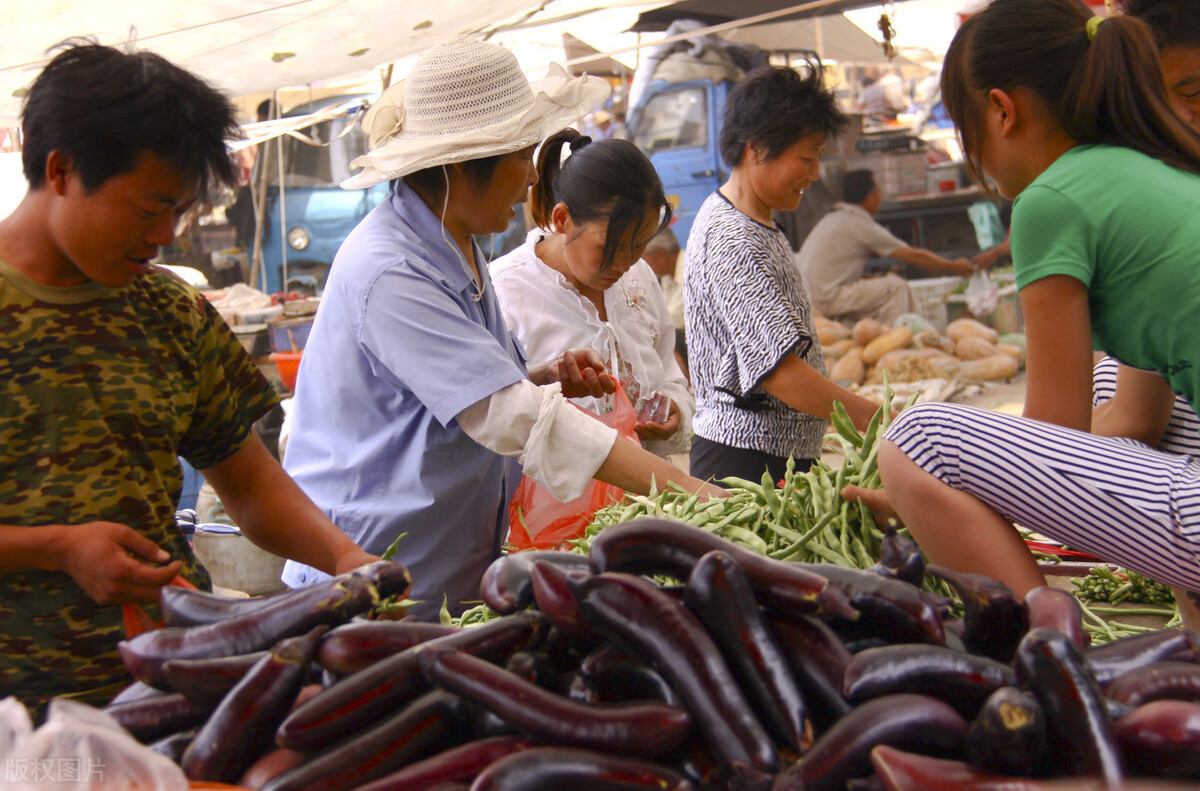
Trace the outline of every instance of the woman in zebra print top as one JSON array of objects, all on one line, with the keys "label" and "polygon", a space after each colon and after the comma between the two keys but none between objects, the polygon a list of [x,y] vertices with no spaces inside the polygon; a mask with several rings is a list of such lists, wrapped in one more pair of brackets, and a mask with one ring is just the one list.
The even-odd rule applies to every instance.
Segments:
[{"label": "woman in zebra print top", "polygon": [[729,179],[702,205],[690,232],[684,278],[685,315],[692,380],[697,402],[690,472],[698,478],[736,476],[759,481],[766,471],[774,481],[782,477],[789,456],[804,470],[818,454],[835,398],[842,401],[855,424],[864,428],[878,406],[834,384],[827,376],[812,319],[810,300],[787,241],[771,212],[795,210],[806,187],[820,177],[819,160],[827,140],[847,123],[815,70],[806,77],[789,68],[767,68],[751,75],[731,91],[726,103],[719,141],[722,157],[732,170]]}]

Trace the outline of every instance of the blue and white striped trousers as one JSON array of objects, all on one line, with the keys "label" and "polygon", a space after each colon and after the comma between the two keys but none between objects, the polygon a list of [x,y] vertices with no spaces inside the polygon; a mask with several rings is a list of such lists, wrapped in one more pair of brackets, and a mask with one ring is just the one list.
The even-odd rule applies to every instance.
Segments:
[{"label": "blue and white striped trousers", "polygon": [[901,413],[885,435],[922,468],[950,487],[971,493],[1012,522],[1162,582],[1200,592],[1200,458],[1164,452],[1132,440],[1101,437],[1037,421],[957,404],[934,403],[915,406]]}]

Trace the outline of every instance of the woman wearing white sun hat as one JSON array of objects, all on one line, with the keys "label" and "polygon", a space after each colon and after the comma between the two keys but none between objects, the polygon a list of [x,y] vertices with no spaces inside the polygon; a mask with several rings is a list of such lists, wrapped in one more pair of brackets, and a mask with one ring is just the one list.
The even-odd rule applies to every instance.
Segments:
[{"label": "woman wearing white sun hat", "polygon": [[[526,473],[564,499],[576,497],[593,476],[637,492],[672,479],[694,491],[718,492],[631,443],[615,443],[615,433],[565,403],[564,396],[599,395],[615,387],[593,351],[568,352],[552,364],[528,371],[520,348],[506,328],[482,256],[471,235],[503,231],[536,177],[531,157],[536,143],[589,113],[609,95],[608,85],[591,77],[572,79],[556,65],[545,79],[531,85],[507,49],[458,36],[429,50],[418,60],[406,80],[388,89],[362,121],[373,150],[351,164],[362,171],[342,185],[353,189],[395,179],[395,193],[372,211],[345,241],[334,262],[300,368],[285,468],[334,522],[368,551],[381,552],[403,534],[395,557],[411,567],[417,616],[433,619],[445,599],[452,612],[477,599],[480,576],[500,549],[508,493],[518,477],[503,457],[519,458]],[[283,580],[293,586],[309,584],[323,576],[311,568],[289,563]]]}]

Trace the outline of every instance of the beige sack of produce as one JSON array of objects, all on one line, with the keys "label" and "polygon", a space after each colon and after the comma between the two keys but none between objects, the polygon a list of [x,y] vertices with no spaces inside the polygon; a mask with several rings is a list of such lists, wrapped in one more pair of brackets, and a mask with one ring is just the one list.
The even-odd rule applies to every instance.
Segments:
[{"label": "beige sack of produce", "polygon": [[955,348],[954,342],[940,333],[935,329],[928,329],[914,334],[914,343],[916,347],[922,349],[927,348],[934,349],[949,354],[954,354]]},{"label": "beige sack of produce", "polygon": [[966,361],[984,359],[1001,353],[996,345],[980,337],[968,335],[955,343],[954,355],[960,359]]},{"label": "beige sack of produce", "polygon": [[844,386],[851,384],[861,384],[866,375],[866,369],[863,360],[863,347],[854,346],[837,360],[836,364],[830,370],[829,377],[832,381]]},{"label": "beige sack of produce", "polygon": [[913,334],[907,327],[901,326],[881,335],[873,340],[864,348],[863,361],[868,364],[875,364],[887,353],[895,350],[908,348],[913,342]]},{"label": "beige sack of produce", "polygon": [[1019,346],[1001,343],[996,346],[997,350],[1001,353],[1005,354],[1013,358],[1017,361],[1019,367],[1024,367],[1025,350]]},{"label": "beige sack of produce", "polygon": [[864,347],[876,338],[883,334],[890,329],[875,319],[871,318],[864,318],[857,322],[851,330],[851,337],[856,344]]},{"label": "beige sack of produce", "polygon": [[997,331],[973,319],[963,318],[949,322],[944,333],[956,344],[965,337],[971,336],[981,338],[993,344],[997,342],[999,335]]},{"label": "beige sack of produce", "polygon": [[823,355],[827,361],[839,359],[851,349],[856,347],[857,344],[850,338],[846,338],[827,345],[822,345],[821,350]]},{"label": "beige sack of produce", "polygon": [[889,382],[906,383],[929,379],[952,379],[963,365],[959,359],[938,350],[937,349],[903,349],[891,351],[880,359],[875,366],[873,380],[881,380],[883,371],[887,371]]},{"label": "beige sack of produce", "polygon": [[963,362],[959,372],[959,377],[963,379],[982,381],[990,381],[1010,378],[1018,374],[1019,368],[1017,360],[1006,354],[1001,353],[991,357]]}]

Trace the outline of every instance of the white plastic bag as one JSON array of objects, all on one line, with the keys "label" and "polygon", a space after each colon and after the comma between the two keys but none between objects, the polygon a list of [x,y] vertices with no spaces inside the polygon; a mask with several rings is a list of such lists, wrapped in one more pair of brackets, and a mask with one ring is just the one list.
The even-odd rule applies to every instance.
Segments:
[{"label": "white plastic bag", "polygon": [[971,276],[965,294],[966,303],[968,308],[976,317],[985,316],[996,309],[999,299],[998,288],[993,284],[985,271],[978,271]]},{"label": "white plastic bag", "polygon": [[181,769],[166,757],[158,754],[136,741],[108,715],[100,710],[71,700],[57,699],[50,703],[46,723],[17,742],[12,752],[4,758],[0,787],[13,791],[153,791],[187,791],[189,784]]},{"label": "white plastic bag", "polygon": [[9,696],[0,702],[0,760],[5,759],[11,755],[17,744],[32,733],[33,726],[27,710],[16,698]]}]

